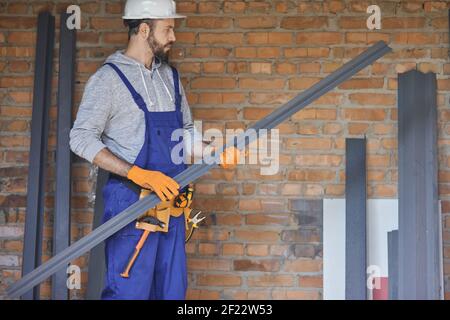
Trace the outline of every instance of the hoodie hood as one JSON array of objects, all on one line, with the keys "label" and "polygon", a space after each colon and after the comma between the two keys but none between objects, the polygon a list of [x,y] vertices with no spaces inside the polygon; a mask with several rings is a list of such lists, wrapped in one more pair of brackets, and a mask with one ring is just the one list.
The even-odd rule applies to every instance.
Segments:
[{"label": "hoodie hood", "polygon": [[144,75],[150,74],[151,79],[154,79],[155,73],[159,78],[172,102],[174,102],[174,99],[172,95],[166,82],[161,75],[161,70],[163,65],[160,60],[155,57],[150,70],[146,68],[144,64],[132,58],[125,55],[123,50],[119,50],[112,54],[106,59],[105,63],[112,63],[124,71],[131,68],[139,71],[141,78],[147,97],[147,98],[151,105],[153,105],[157,102],[151,99],[147,85],[147,82]]}]

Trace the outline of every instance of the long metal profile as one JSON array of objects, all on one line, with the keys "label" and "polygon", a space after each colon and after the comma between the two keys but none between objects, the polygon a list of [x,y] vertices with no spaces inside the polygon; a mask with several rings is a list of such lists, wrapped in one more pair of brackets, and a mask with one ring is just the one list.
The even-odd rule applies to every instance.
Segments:
[{"label": "long metal profile", "polygon": [[[105,265],[104,242],[101,242],[90,251],[88,270],[88,284],[86,296],[87,300],[96,300],[100,299],[104,283]],[[101,225],[103,216],[104,209],[103,194],[102,190],[109,177],[109,172],[99,168],[97,176],[95,202],[94,211],[93,228],[94,230]]]},{"label": "long metal profile", "polygon": [[440,299],[440,241],[438,195],[437,113],[436,92],[436,75],[430,72],[425,74],[416,70],[412,70],[398,75],[398,151],[399,173],[398,187],[399,199],[399,250],[399,273],[398,298],[402,300],[409,299]]},{"label": "long metal profile", "polygon": [[[75,65],[76,29],[68,30],[66,23],[69,14],[63,12],[60,17],[60,40],[59,63],[58,98],[57,104],[58,108],[57,123],[56,167],[55,209],[53,227],[53,255],[57,254],[69,246],[70,242],[70,210],[71,188],[71,152],[69,146],[69,135],[71,126]],[[62,269],[52,276],[52,299],[57,300],[68,300],[67,276],[66,270]]]},{"label": "long metal profile", "polygon": [[[31,136],[27,190],[27,205],[25,221],[22,272],[23,276],[28,274],[41,264],[42,246],[42,238],[45,197],[45,171],[47,156],[47,142],[49,121],[48,116],[51,99],[51,87],[52,67],[54,39],[54,17],[47,12],[39,13],[38,18],[35,63],[35,71],[33,95],[33,105],[31,127]],[[27,290],[22,292],[22,299],[32,300],[33,299],[39,299],[39,287],[35,287],[34,290]]]},{"label": "long metal profile", "polygon": [[[48,260],[46,263],[36,269],[31,273],[18,281],[6,290],[9,296],[14,297],[43,281],[67,263],[89,250],[127,225],[140,216],[142,213],[158,204],[161,200],[153,194],[135,203],[78,241],[62,252]],[[251,129],[270,129],[275,127],[306,106],[378,59],[392,50],[384,42],[380,41],[310,88],[306,90],[284,105],[270,114],[265,118],[257,122]],[[189,183],[196,180],[206,173],[212,168],[217,166],[218,161],[212,164],[194,164],[174,178],[179,183],[180,187],[184,187]],[[246,131],[238,139],[245,140],[248,144],[252,139],[247,140],[243,137],[247,135]],[[229,145],[228,143],[217,150],[217,158],[221,151]]]},{"label": "long metal profile", "polygon": [[366,278],[366,204],[367,193],[366,184],[366,139],[346,139],[346,153],[345,184],[346,210],[345,223],[346,227],[345,236],[346,240],[345,257],[345,294],[346,300],[367,300]]},{"label": "long metal profile", "polygon": [[395,231],[388,232],[388,280],[389,300],[398,300],[398,271],[399,273],[398,266],[398,230],[393,230]]}]

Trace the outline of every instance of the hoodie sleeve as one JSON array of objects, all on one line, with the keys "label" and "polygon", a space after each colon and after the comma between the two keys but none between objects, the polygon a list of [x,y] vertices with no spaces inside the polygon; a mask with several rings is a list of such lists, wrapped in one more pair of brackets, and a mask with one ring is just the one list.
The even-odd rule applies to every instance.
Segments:
[{"label": "hoodie sleeve", "polygon": [[110,114],[112,106],[112,93],[111,86],[105,75],[104,69],[100,69],[89,79],[86,85],[76,118],[74,125],[70,132],[70,148],[76,154],[92,163],[95,157],[99,151],[106,147],[102,142],[101,137]]}]

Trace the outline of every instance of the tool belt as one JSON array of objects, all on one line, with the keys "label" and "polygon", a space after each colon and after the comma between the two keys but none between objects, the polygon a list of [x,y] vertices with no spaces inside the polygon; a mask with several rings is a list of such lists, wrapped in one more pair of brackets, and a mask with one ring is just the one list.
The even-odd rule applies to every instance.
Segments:
[{"label": "tool belt", "polygon": [[[120,275],[124,278],[130,278],[130,272],[146,240],[151,232],[168,232],[170,217],[179,217],[184,214],[185,226],[186,230],[188,230],[188,235],[185,239],[185,242],[189,241],[195,229],[198,228],[198,223],[202,221],[204,218],[199,218],[200,211],[192,219],[190,216],[192,210],[190,206],[192,202],[193,187],[189,186],[186,192],[179,195],[175,198],[169,201],[163,201],[153,208],[147,211],[137,219],[136,228],[144,231],[133,252],[124,270]],[[141,199],[149,195],[151,191],[143,188],[140,192],[140,197]],[[188,223],[193,224],[189,230]]]},{"label": "tool belt", "polygon": [[[178,217],[184,214],[185,220],[185,227],[188,231],[188,222],[190,214],[192,210],[189,206],[182,208],[176,207],[174,204],[175,199],[173,199],[169,201],[164,201],[160,203],[155,207],[147,211],[141,216],[137,219],[136,226],[137,229],[146,230],[152,232],[168,232],[169,222],[171,216]],[[162,227],[141,221],[146,217],[150,217],[149,216],[157,218],[160,222],[164,223],[164,227]],[[140,195],[141,199],[149,195],[151,192],[150,190],[142,189]]]}]

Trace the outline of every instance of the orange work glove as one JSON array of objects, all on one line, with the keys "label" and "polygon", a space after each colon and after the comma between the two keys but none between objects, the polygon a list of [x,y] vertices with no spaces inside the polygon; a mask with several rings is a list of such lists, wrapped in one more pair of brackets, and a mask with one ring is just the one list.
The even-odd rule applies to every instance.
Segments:
[{"label": "orange work glove", "polygon": [[235,167],[238,163],[240,158],[240,150],[233,146],[225,149],[220,156],[220,166],[225,169],[231,169]]},{"label": "orange work glove", "polygon": [[127,175],[127,178],[144,188],[149,189],[155,192],[159,198],[163,201],[169,200],[173,198],[179,194],[179,186],[177,182],[171,178],[158,171],[145,170],[137,166],[133,166],[129,171]]}]

